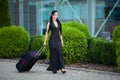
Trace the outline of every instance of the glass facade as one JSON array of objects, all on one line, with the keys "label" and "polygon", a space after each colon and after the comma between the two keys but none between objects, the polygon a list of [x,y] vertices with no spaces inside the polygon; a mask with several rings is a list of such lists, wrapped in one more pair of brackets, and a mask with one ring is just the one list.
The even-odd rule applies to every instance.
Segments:
[{"label": "glass facade", "polygon": [[[100,33],[105,32],[109,32],[111,36],[113,30],[115,26],[120,25],[120,0],[90,0],[94,2],[90,3],[89,2],[88,0],[9,0],[10,6],[10,8],[12,20],[13,25],[20,25],[24,27],[29,32],[31,36],[34,35],[43,35],[43,31],[46,27],[46,25],[49,20],[50,14],[52,10],[57,9],[59,12],[59,17],[62,22],[69,21],[77,21],[84,24],[88,25],[89,29],[93,28],[94,31],[90,31],[93,32],[93,36],[95,35],[99,36]],[[93,21],[95,17],[95,22],[91,22],[87,19],[89,19],[91,15],[92,15]],[[90,4],[96,5],[94,6],[90,8],[87,6]],[[91,23],[95,25],[91,27],[87,24]],[[94,11],[90,13],[89,9],[92,10]],[[94,15],[91,13],[95,13],[95,15]]]}]

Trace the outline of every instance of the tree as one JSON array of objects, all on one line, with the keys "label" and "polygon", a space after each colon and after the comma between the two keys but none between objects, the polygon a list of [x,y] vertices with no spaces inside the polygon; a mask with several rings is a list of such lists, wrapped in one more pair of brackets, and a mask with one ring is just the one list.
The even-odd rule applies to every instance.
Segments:
[{"label": "tree", "polygon": [[0,29],[2,27],[11,26],[12,24],[11,23],[11,19],[10,15],[9,6],[8,0],[0,0]]}]

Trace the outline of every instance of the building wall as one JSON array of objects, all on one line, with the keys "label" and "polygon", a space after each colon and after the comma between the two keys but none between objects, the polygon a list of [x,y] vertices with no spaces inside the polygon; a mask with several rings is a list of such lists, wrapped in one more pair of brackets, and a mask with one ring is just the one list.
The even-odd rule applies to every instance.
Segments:
[{"label": "building wall", "polygon": [[[50,14],[52,10],[57,9],[59,12],[59,17],[62,22],[69,21],[70,21],[74,20],[79,22],[80,19],[84,24],[88,25],[87,24],[88,14],[88,5],[87,0],[69,0],[67,1],[71,4],[69,5],[66,1],[63,5],[60,4],[64,1],[62,0],[58,0],[56,3],[56,0],[9,0],[10,6],[11,15],[12,19],[12,23],[15,25],[20,25],[24,26],[26,30],[30,33],[31,37],[33,35],[42,35],[43,29],[46,28],[46,25],[49,19]],[[95,33],[99,29],[102,24],[117,0],[96,0],[95,17]],[[120,14],[117,13],[120,13],[120,1],[118,5],[114,10],[113,13],[112,13],[102,29],[101,32],[110,32],[112,34],[113,29],[116,25],[120,25]],[[23,8],[21,8],[20,4],[23,4]],[[23,24],[20,23],[20,21],[23,21]],[[71,5],[73,9],[73,11],[70,6]],[[23,14],[23,16],[20,15]],[[21,18],[22,17],[24,18]],[[24,20],[21,20],[22,19]]]}]

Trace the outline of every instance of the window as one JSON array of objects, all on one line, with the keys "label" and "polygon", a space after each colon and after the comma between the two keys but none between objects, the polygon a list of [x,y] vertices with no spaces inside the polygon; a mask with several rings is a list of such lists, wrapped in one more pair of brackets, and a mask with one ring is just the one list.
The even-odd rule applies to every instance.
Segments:
[{"label": "window", "polygon": [[[115,4],[117,1],[118,0],[106,0],[105,15],[106,18],[107,16],[112,9]],[[120,20],[120,0],[117,6],[118,7],[115,7],[114,11],[111,13],[113,14],[111,14],[109,19],[111,19]]]},{"label": "window", "polygon": [[[70,20],[77,19],[74,13],[70,7],[68,7],[70,6],[66,4],[62,6],[61,5],[60,12],[60,19],[65,20]],[[75,11],[80,18],[80,6],[77,4],[72,4],[72,7]]]},{"label": "window", "polygon": [[105,18],[105,14],[104,9],[105,5],[102,3],[98,3],[96,6],[96,17],[97,19],[101,19]]}]

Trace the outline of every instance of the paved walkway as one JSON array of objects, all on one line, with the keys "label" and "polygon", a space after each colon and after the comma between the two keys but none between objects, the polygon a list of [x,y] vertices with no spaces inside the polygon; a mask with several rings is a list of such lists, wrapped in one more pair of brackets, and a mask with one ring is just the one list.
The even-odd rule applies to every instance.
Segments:
[{"label": "paved walkway", "polygon": [[30,72],[19,73],[16,69],[15,66],[17,62],[18,61],[12,60],[8,60],[0,59],[0,80],[120,80],[120,73],[106,72],[103,71],[89,70],[78,68],[80,69],[74,68],[70,68],[68,67],[66,68],[67,72],[66,74],[62,74],[60,71],[56,74],[54,74],[51,72],[46,71],[46,69],[48,66],[49,65],[42,64],[38,64],[38,63],[34,65],[34,66],[31,70]]}]

